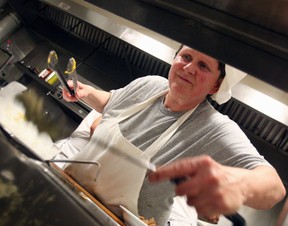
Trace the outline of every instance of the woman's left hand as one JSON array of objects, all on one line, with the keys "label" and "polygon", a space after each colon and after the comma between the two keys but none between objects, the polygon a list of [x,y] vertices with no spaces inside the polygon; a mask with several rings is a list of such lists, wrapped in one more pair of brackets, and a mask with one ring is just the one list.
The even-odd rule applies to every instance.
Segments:
[{"label": "woman's left hand", "polygon": [[235,175],[233,173],[233,168],[224,166],[221,165],[208,156],[201,156],[197,157],[186,158],[176,161],[166,166],[160,167],[155,173],[151,173],[149,177],[151,182],[159,182],[163,180],[170,179],[181,178],[185,177],[187,179],[176,185],[175,190],[176,194],[181,196],[186,195],[188,204],[195,207],[200,216],[211,216],[217,214],[230,214],[236,212],[246,200],[242,187],[244,186],[241,176]]}]

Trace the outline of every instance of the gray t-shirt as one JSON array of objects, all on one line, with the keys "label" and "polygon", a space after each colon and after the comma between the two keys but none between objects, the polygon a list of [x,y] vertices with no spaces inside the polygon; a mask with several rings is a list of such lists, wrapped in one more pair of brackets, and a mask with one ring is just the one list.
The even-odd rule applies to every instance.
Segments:
[{"label": "gray t-shirt", "polygon": [[[172,137],[158,152],[152,159],[155,164],[160,165],[166,164],[179,158],[195,156],[205,154],[210,156],[218,162],[224,165],[250,169],[260,164],[269,164],[263,159],[237,124],[224,115],[215,110],[207,100],[204,100],[193,113],[178,129]],[[123,136],[140,149],[144,151],[167,129],[180,117],[186,112],[172,112],[164,107],[163,102],[164,97],[160,97],[154,104],[139,112],[119,124]],[[111,117],[116,117],[121,112],[135,104],[141,102],[160,92],[169,88],[168,81],[166,78],[158,76],[145,76],[134,81],[123,88],[111,91],[112,95],[104,110],[102,124]],[[142,187],[138,203],[139,214],[148,218],[154,217],[156,221],[159,225],[164,225],[167,221],[169,216],[174,194],[173,185],[169,182],[165,182],[157,184],[150,184],[147,178],[146,178]]]}]

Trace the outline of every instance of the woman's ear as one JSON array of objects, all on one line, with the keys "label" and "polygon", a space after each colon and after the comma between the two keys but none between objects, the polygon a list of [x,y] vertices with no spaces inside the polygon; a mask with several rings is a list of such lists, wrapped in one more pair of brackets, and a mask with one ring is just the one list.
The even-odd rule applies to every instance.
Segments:
[{"label": "woman's ear", "polygon": [[211,94],[211,95],[217,92],[218,91],[223,80],[224,79],[218,79],[214,86],[210,91],[209,94]]}]

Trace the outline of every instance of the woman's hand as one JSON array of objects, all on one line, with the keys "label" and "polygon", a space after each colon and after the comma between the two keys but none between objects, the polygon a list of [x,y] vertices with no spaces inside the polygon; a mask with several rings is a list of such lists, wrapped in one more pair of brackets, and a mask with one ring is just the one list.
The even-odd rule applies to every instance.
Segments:
[{"label": "woman's hand", "polygon": [[[69,102],[75,102],[79,100],[80,99],[87,97],[89,88],[88,87],[88,86],[78,81],[77,84],[77,93],[76,91],[75,96],[72,96],[66,88],[64,86],[62,91],[63,97],[64,99]],[[67,83],[69,87],[73,90],[73,82],[72,80],[68,80]]]},{"label": "woman's hand", "polygon": [[[97,112],[102,113],[102,112],[108,101],[110,97],[111,93],[106,91],[97,89],[89,85],[84,84],[78,81],[77,84],[77,91],[75,95],[76,96],[72,96],[64,87],[62,91],[63,97],[66,101],[71,102],[75,102],[79,100],[80,99],[90,106],[92,108],[96,110]],[[67,81],[68,85],[72,90],[73,88],[73,82],[74,81],[71,80]]]},{"label": "woman's hand", "polygon": [[168,165],[159,168],[155,173],[149,175],[150,182],[158,182],[169,179],[181,178],[185,177],[187,179],[176,185],[175,190],[176,194],[181,196],[186,195],[188,204],[195,207],[200,216],[210,216],[220,214],[230,214],[234,213],[243,205],[247,205],[259,209],[271,208],[275,204],[283,197],[283,185],[272,167],[268,166],[260,166],[250,170],[232,167],[223,166],[207,156],[186,158],[174,162]]},{"label": "woman's hand", "polygon": [[230,213],[236,212],[241,205],[245,202],[245,197],[242,193],[241,189],[241,178],[235,177],[237,178],[232,177],[225,167],[219,164],[209,157],[207,156],[201,156],[193,158],[187,158],[176,161],[166,166],[160,167],[155,173],[151,173],[150,178],[151,182],[158,182],[166,179],[185,178],[187,179],[176,185],[175,190],[176,194],[181,196],[186,195],[188,205],[194,206],[200,216],[210,216],[215,214]]}]

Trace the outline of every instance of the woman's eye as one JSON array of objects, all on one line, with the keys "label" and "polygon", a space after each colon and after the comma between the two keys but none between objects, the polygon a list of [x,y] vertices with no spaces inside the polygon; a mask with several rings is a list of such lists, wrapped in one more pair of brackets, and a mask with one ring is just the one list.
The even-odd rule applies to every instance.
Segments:
[{"label": "woman's eye", "polygon": [[192,61],[192,57],[190,55],[186,54],[184,54],[183,56],[182,54],[182,59],[183,57],[184,61],[188,62]]},{"label": "woman's eye", "polygon": [[201,63],[200,61],[199,66],[202,70],[210,71],[209,67],[204,63]]}]

